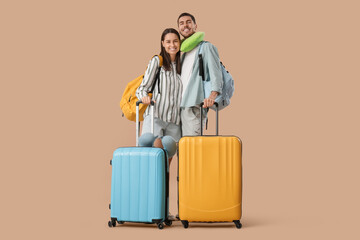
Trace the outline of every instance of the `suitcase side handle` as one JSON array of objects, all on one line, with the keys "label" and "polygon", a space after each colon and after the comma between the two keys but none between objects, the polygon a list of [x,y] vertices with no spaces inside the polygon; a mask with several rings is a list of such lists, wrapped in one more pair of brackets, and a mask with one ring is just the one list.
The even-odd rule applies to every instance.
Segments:
[{"label": "suitcase side handle", "polygon": [[[139,105],[142,104],[142,101],[140,100],[136,102],[136,146],[138,146],[139,137],[140,133],[140,129],[139,112]],[[154,133],[154,101],[152,100],[150,101],[151,111],[151,132]]]},{"label": "suitcase side handle", "polygon": [[[201,136],[203,136],[203,122],[202,118],[203,120],[202,114],[203,116],[203,108],[202,108],[204,104],[204,103],[203,101],[200,105],[200,126]],[[216,102],[213,104],[215,105],[216,115],[216,133],[217,137],[219,135],[218,132],[219,119],[218,112],[218,103]]]}]

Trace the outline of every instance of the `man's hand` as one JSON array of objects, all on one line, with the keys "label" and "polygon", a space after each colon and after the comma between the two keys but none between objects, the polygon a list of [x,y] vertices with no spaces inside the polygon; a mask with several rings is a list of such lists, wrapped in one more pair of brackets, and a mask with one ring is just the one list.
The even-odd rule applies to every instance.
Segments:
[{"label": "man's hand", "polygon": [[215,102],[215,100],[219,93],[214,91],[212,91],[209,97],[205,99],[204,98],[204,103],[203,108],[208,108],[213,106]]},{"label": "man's hand", "polygon": [[151,101],[151,98],[148,96],[146,96],[141,99],[141,100],[143,104],[149,105]]}]

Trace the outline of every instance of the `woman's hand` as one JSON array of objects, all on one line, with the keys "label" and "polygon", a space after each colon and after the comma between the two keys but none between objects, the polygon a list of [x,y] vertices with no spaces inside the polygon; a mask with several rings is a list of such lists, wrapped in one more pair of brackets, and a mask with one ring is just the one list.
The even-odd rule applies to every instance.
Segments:
[{"label": "woman's hand", "polygon": [[146,96],[141,99],[141,100],[143,104],[149,105],[151,101],[151,98],[148,96]]}]

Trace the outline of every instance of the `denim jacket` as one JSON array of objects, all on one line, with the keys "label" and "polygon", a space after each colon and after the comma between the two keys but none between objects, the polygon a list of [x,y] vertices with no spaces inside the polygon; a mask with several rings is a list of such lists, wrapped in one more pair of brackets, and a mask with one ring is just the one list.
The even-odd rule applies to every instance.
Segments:
[{"label": "denim jacket", "polygon": [[[202,48],[202,54],[204,69],[205,81],[210,79],[212,87],[212,91],[220,92],[218,93],[221,94],[223,82],[222,73],[219,56],[217,49],[214,45],[208,42],[204,42]],[[199,59],[198,55],[199,49],[198,49],[196,54],[192,73],[189,82],[182,98],[181,107],[189,107],[198,106],[204,99],[204,93],[202,77],[199,74]],[[187,54],[183,54],[182,61],[183,61]]]}]

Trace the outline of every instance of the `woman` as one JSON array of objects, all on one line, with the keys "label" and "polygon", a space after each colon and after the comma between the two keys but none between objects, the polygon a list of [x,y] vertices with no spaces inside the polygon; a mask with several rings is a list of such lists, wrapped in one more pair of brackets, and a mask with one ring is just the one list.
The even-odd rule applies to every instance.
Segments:
[{"label": "woman", "polygon": [[[142,100],[143,104],[149,104],[152,99],[155,102],[154,115],[154,135],[159,137],[167,135],[173,137],[176,142],[178,142],[181,136],[180,119],[180,106],[182,95],[182,84],[180,76],[181,71],[180,56],[180,35],[174,28],[169,28],[164,30],[161,36],[161,50],[160,55],[163,59],[163,64],[160,70],[159,78],[154,89],[152,98],[148,95],[155,81],[155,77],[159,68],[159,58],[156,56],[151,59],[146,71],[142,82],[136,92],[137,98]],[[148,107],[144,114],[144,121],[143,123],[142,134],[151,132],[151,123],[150,108]]]}]

